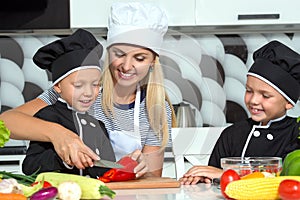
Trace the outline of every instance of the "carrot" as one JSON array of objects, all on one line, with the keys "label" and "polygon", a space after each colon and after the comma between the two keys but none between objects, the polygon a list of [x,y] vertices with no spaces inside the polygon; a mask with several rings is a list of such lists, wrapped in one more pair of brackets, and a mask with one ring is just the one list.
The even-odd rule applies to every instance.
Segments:
[{"label": "carrot", "polygon": [[20,194],[10,193],[0,193],[0,199],[3,200],[27,200],[27,199],[24,195]]}]

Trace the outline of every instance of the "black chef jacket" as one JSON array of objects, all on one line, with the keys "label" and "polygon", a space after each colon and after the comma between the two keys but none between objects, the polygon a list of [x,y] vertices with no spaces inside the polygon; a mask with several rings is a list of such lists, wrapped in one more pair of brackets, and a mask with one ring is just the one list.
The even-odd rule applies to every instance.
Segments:
[{"label": "black chef jacket", "polygon": [[300,123],[297,123],[296,118],[292,118],[287,116],[279,121],[273,121],[267,129],[266,126],[259,126],[259,123],[254,121],[250,118],[246,120],[236,123],[226,128],[222,133],[216,143],[212,152],[208,165],[217,167],[221,169],[220,159],[226,157],[238,157],[242,156],[242,152],[247,139],[248,135],[252,132],[251,138],[248,145],[245,153],[245,157],[264,156],[272,156],[280,157],[284,159],[287,154],[292,151],[296,149],[300,149],[300,143],[298,138],[299,134],[299,129]]},{"label": "black chef jacket", "polygon": [[[82,138],[83,142],[103,159],[115,161],[115,156],[104,124],[86,113],[81,113],[70,110],[67,106],[67,104],[57,100],[55,104],[45,107],[35,114],[36,117],[49,121],[58,123],[77,134]],[[103,175],[104,172],[108,170],[107,168],[93,167],[92,168],[88,167],[80,173],[80,170],[75,167],[68,167],[57,154],[52,143],[48,142],[43,142],[31,141],[24,160],[22,166],[23,173],[29,175],[35,172],[39,169],[39,172],[56,171],[66,173],[88,175],[95,178],[95,177]]]}]

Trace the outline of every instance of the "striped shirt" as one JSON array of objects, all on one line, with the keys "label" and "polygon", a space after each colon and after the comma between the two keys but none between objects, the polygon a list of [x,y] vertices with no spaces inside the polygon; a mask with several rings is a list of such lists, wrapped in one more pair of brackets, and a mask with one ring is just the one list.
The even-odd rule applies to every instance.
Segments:
[{"label": "striped shirt", "polygon": [[[95,102],[90,109],[89,113],[97,119],[103,122],[108,132],[113,131],[123,131],[121,130],[130,131],[134,131],[134,102],[130,104],[126,105],[114,105],[115,113],[113,117],[107,117],[103,111],[101,101],[102,93],[100,92]],[[141,99],[139,115],[139,128],[141,136],[141,142],[142,148],[144,145],[153,146],[161,146],[161,138],[154,132],[150,126],[146,105],[145,90],[141,90]],[[51,88],[45,91],[38,97],[50,105],[56,102],[58,98],[58,94],[53,90],[55,89]],[[171,111],[170,105],[166,101],[165,103],[167,114],[168,123],[169,131],[169,136],[168,147],[171,147],[171,126],[172,122]]]}]

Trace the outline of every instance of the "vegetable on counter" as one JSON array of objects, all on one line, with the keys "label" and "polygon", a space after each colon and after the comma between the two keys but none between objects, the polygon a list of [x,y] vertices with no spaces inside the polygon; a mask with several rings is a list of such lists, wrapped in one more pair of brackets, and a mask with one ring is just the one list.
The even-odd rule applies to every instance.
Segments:
[{"label": "vegetable on counter", "polygon": [[27,197],[22,194],[8,193],[0,193],[0,199],[3,200],[27,200]]},{"label": "vegetable on counter", "polygon": [[1,119],[0,121],[0,147],[4,147],[5,143],[8,141],[10,136],[10,132],[6,127],[3,121]]},{"label": "vegetable on counter", "polygon": [[57,196],[58,192],[58,189],[56,187],[50,186],[52,187],[43,188],[36,192],[32,195],[30,196],[30,200],[49,200],[53,199]]},{"label": "vegetable on counter", "polygon": [[279,197],[283,200],[299,200],[300,198],[300,182],[296,180],[295,180],[285,179],[287,180],[283,180],[279,185],[278,191],[279,195]]},{"label": "vegetable on counter", "polygon": [[221,176],[220,181],[220,187],[222,195],[226,198],[228,198],[228,196],[225,192],[226,189],[228,184],[233,181],[240,180],[240,177],[236,171],[232,169],[227,169],[229,170],[224,171]]},{"label": "vegetable on counter", "polygon": [[264,178],[265,177],[264,173],[260,172],[252,172],[254,173],[250,173],[246,175],[242,176],[241,175],[241,179],[257,178]]},{"label": "vegetable on counter", "polygon": [[29,186],[21,184],[20,185],[22,188],[23,194],[27,197],[29,197],[33,195],[33,194],[41,189],[42,189],[43,185],[43,183],[41,182],[38,183],[32,186]]},{"label": "vegetable on counter", "polygon": [[37,173],[35,173],[31,175],[26,175],[13,173],[4,171],[0,171],[0,178],[5,179],[13,178],[17,180],[17,182],[24,185],[29,186],[36,181],[35,180],[35,179],[37,175]]},{"label": "vegetable on counter", "polygon": [[76,182],[80,187],[82,192],[81,199],[100,199],[104,197],[104,196],[108,196],[110,198],[114,198],[116,194],[113,190],[109,189],[102,181],[92,178],[90,178],[78,175],[62,173],[54,172],[43,172],[38,175],[35,181],[37,182],[43,180],[49,182],[52,186],[57,187],[62,183],[67,181]]},{"label": "vegetable on counter", "polygon": [[41,182],[43,182],[43,186],[41,187],[45,188],[53,186],[48,182],[46,181],[41,181],[39,182],[35,182],[30,185],[33,186],[39,184]]},{"label": "vegetable on counter", "polygon": [[293,151],[288,154],[287,155],[284,160],[282,170],[280,174],[280,176],[300,176],[300,149],[298,149]]},{"label": "vegetable on counter", "polygon": [[281,176],[277,177],[255,178],[232,181],[228,184],[225,190],[226,195],[230,198],[233,199],[246,199],[250,200],[265,199],[272,200],[279,199],[279,193],[278,191],[280,183],[285,180],[293,180],[300,181],[300,176]]},{"label": "vegetable on counter", "polygon": [[80,200],[82,193],[80,186],[75,182],[67,181],[68,182],[64,182],[60,184],[59,183],[58,190],[58,195],[59,199],[66,200]]},{"label": "vegetable on counter", "polygon": [[22,189],[18,182],[14,179],[12,178],[8,178],[10,179],[3,179],[0,183],[0,193],[12,193],[19,194],[23,193]]},{"label": "vegetable on counter", "polygon": [[127,156],[125,157],[124,157],[117,162],[118,163],[124,166],[124,168],[113,168],[104,173],[103,176],[99,177],[98,179],[104,182],[123,181],[132,180],[136,178],[136,176],[134,172],[134,168],[138,165],[138,162]]}]

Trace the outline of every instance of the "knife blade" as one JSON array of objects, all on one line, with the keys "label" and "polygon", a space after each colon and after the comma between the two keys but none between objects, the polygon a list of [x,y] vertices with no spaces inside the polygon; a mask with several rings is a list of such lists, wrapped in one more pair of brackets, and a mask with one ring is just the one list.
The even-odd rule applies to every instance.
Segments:
[{"label": "knife blade", "polygon": [[124,168],[124,166],[118,163],[111,161],[101,159],[99,160],[94,161],[94,166],[108,168]]}]

